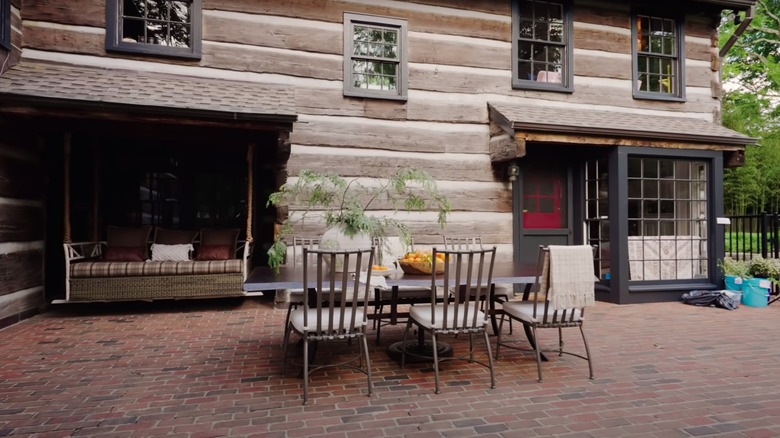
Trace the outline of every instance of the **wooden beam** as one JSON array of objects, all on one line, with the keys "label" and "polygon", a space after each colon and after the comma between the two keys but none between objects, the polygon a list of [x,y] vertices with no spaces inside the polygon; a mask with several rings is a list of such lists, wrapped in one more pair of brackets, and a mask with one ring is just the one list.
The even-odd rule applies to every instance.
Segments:
[{"label": "wooden beam", "polygon": [[654,140],[643,138],[611,137],[607,137],[590,135],[578,135],[556,134],[525,132],[518,131],[516,136],[523,139],[528,142],[576,144],[604,146],[622,146],[651,147],[671,149],[721,150],[724,151],[743,151],[745,146],[733,145],[727,145],[704,143],[695,143]]},{"label": "wooden beam", "polygon": [[489,142],[489,152],[491,160],[493,163],[506,161],[525,156],[526,152],[525,147],[525,140],[508,134],[502,133],[502,134],[492,137]]},{"label": "wooden beam", "polygon": [[738,151],[728,151],[724,152],[724,168],[732,168],[744,166],[745,162],[745,153],[743,149]]}]

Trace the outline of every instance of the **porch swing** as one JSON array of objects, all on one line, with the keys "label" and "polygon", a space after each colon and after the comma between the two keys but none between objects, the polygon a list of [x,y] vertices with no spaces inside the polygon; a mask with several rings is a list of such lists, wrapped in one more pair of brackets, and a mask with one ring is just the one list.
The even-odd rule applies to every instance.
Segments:
[{"label": "porch swing", "polygon": [[246,240],[238,240],[239,229],[202,229],[198,231],[166,230],[156,229],[152,236],[151,227],[109,227],[105,241],[72,242],[70,214],[70,136],[66,136],[64,151],[64,217],[63,242],[65,261],[65,299],[53,302],[148,301],[166,299],[186,299],[247,296],[242,287],[248,273],[253,241],[252,237],[254,144],[248,144],[246,154],[247,176]]}]

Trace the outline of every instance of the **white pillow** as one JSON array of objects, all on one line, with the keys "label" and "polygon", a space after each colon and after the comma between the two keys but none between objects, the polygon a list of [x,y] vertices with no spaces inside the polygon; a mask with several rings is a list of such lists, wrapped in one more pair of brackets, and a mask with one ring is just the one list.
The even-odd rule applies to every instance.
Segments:
[{"label": "white pillow", "polygon": [[194,249],[192,244],[178,244],[172,245],[152,244],[151,248],[152,252],[152,261],[190,261],[190,256]]}]

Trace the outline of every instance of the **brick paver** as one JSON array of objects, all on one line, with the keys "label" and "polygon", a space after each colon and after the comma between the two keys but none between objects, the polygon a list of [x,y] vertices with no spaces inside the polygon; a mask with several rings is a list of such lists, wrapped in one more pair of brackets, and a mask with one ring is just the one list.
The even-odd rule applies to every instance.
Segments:
[{"label": "brick paver", "polygon": [[[328,369],[314,375],[310,388],[310,406],[301,406],[302,385],[293,366],[285,379],[279,376],[283,310],[274,309],[272,300],[254,298],[234,300],[63,305],[0,331],[0,436],[61,437],[211,437],[234,436],[261,437],[512,437],[769,437],[780,436],[780,343],[774,337],[780,324],[780,303],[764,308],[741,307],[734,311],[672,303],[629,305],[598,304],[587,314],[586,330],[594,357],[596,379],[588,380],[586,362],[572,357],[553,357],[544,366],[544,383],[537,383],[534,355],[503,348],[496,366],[497,389],[490,389],[488,369],[460,361],[442,364],[442,394],[434,394],[431,364],[410,364],[403,370],[384,353],[388,343],[401,339],[401,326],[382,328],[383,346],[371,345],[376,394],[367,398],[364,375],[345,369]],[[318,355],[344,355],[357,347],[344,344],[318,351]],[[575,328],[564,333],[571,348],[582,347]],[[555,344],[555,330],[543,331],[542,346]],[[467,348],[467,338],[450,339],[457,353]],[[480,342],[477,353],[485,355]]]}]

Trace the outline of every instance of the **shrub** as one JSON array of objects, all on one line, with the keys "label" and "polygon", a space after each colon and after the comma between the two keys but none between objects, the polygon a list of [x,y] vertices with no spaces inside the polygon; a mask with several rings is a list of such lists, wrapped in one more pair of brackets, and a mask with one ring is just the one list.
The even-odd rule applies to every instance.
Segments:
[{"label": "shrub", "polygon": [[766,259],[758,257],[748,261],[748,274],[753,277],[770,279],[777,282],[780,277],[780,267],[778,267],[777,261],[772,259]]}]

